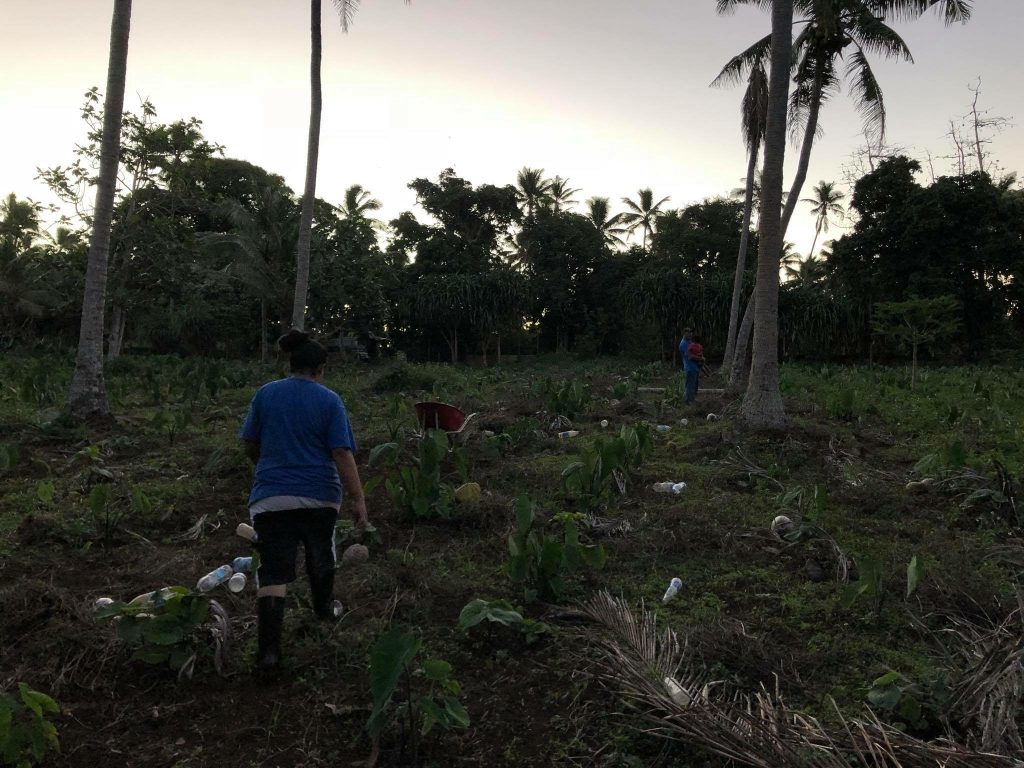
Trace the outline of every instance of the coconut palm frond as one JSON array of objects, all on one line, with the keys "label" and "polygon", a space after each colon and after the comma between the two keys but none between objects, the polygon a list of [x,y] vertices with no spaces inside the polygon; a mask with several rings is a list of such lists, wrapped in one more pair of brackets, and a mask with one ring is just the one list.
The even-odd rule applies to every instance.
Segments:
[{"label": "coconut palm frond", "polygon": [[355,14],[358,9],[359,4],[359,0],[333,0],[335,8],[338,14],[341,25],[343,31],[347,33],[354,19]]},{"label": "coconut palm frond", "polygon": [[850,88],[857,110],[863,117],[865,134],[869,136],[873,142],[880,144],[884,142],[886,126],[886,114],[883,92],[863,50],[859,48],[851,55],[847,70],[847,77],[850,82]]},{"label": "coconut palm frond", "polygon": [[864,50],[889,58],[913,63],[914,59],[908,46],[899,34],[881,19],[865,9],[855,15],[848,27],[850,35]]},{"label": "coconut palm frond", "polygon": [[696,745],[714,754],[753,768],[848,768],[852,763],[871,768],[1011,768],[1017,761],[1007,756],[973,750],[947,741],[924,742],[880,721],[868,708],[860,720],[849,719],[833,704],[840,727],[830,731],[814,718],[789,708],[778,690],[761,689],[753,693],[741,692],[726,684],[709,680],[707,674],[699,669],[670,627],[659,631],[654,613],[641,606],[638,614],[623,600],[602,591],[582,606],[583,613],[604,628],[607,632],[586,635],[601,651],[594,673],[601,683],[617,693],[647,726],[645,733]]},{"label": "coconut palm frond", "polygon": [[912,20],[918,18],[930,10],[936,9],[948,26],[957,23],[965,23],[971,18],[973,10],[973,4],[971,0],[871,0],[871,9],[880,15],[890,15],[897,20]]},{"label": "coconut palm frond", "polygon": [[750,71],[756,67],[765,68],[770,58],[771,52],[771,34],[757,41],[749,47],[729,60],[710,85],[714,87],[736,84],[740,83],[748,76]]},{"label": "coconut palm frond", "polygon": [[752,6],[760,8],[767,11],[771,10],[772,0],[716,0],[716,12],[721,15],[727,15],[733,13],[738,6]]}]

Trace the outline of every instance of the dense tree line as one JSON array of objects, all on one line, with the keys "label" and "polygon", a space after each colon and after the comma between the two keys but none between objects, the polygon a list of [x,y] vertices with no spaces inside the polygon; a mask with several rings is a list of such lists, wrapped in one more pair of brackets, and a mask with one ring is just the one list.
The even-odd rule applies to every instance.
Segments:
[{"label": "dense tree line", "polygon": [[[698,203],[645,216],[626,208],[648,247],[621,244],[630,218],[610,215],[607,199],[591,198],[580,213],[564,194],[552,195],[541,171],[525,168],[516,185],[474,185],[448,168],[435,179],[412,180],[420,212],[407,211],[385,226],[371,217],[380,204],[357,185],[338,206],[317,199],[313,226],[307,324],[323,336],[387,337],[414,359],[464,359],[468,356],[556,351],[596,354],[671,355],[681,328],[701,328],[711,350],[723,350],[744,215],[744,201],[725,196]],[[290,323],[300,202],[281,177],[242,160],[225,158],[202,134],[198,120],[160,124],[149,108],[124,120],[124,156],[136,172],[114,205],[106,327],[106,355],[114,358],[124,349],[240,356],[266,355],[266,343]],[[786,357],[859,360],[891,352],[872,330],[872,310],[878,303],[947,296],[957,301],[962,337],[927,351],[932,354],[961,353],[974,357],[999,352],[1023,339],[1024,193],[1010,180],[995,180],[978,171],[921,185],[915,160],[893,156],[857,182],[851,200],[853,227],[818,258],[794,262],[780,293],[780,352]],[[0,320],[7,343],[58,339],[71,345],[77,329],[85,267],[85,232],[63,226],[46,231],[42,206],[9,195],[0,205]],[[56,188],[70,189],[68,168],[47,171]],[[640,194],[634,205],[654,207],[654,196]]]}]

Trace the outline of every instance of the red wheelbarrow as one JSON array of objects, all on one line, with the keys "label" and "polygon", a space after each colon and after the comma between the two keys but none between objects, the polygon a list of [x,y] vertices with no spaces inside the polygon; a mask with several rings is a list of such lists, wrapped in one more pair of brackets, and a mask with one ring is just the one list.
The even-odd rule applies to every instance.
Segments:
[{"label": "red wheelbarrow", "polygon": [[451,440],[462,440],[471,432],[467,429],[477,413],[467,415],[460,409],[452,405],[439,402],[419,402],[414,404],[417,420],[422,430],[433,429],[439,429],[445,431]]}]

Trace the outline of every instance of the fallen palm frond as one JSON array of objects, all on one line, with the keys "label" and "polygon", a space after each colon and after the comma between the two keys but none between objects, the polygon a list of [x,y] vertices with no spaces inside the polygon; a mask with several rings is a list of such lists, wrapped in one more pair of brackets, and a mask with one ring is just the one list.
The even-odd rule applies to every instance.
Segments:
[{"label": "fallen palm frond", "polygon": [[1019,723],[1024,697],[1024,598],[1018,597],[1022,604],[1000,623],[982,626],[962,616],[946,616],[950,628],[943,632],[954,640],[947,648],[952,666],[961,670],[953,686],[949,712],[966,731],[968,744],[977,749],[1022,754],[1024,749]]},{"label": "fallen palm frond", "polygon": [[781,491],[785,490],[784,486],[765,469],[761,467],[751,460],[738,446],[724,459],[711,461],[711,463],[728,469],[746,474],[749,482],[753,482],[755,478],[759,478],[774,485]]},{"label": "fallen palm frond", "polygon": [[649,725],[645,732],[664,738],[685,742],[753,768],[982,768],[1010,768],[1024,764],[1005,755],[977,752],[947,741],[925,742],[914,738],[880,721],[869,709],[862,720],[849,720],[836,708],[842,727],[829,732],[818,720],[788,708],[778,690],[747,693],[708,679],[706,673],[697,667],[671,628],[658,629],[654,613],[641,607],[636,615],[623,599],[602,591],[582,606],[585,614],[609,630],[595,640],[602,653],[595,672],[602,683],[618,691],[626,703]]}]

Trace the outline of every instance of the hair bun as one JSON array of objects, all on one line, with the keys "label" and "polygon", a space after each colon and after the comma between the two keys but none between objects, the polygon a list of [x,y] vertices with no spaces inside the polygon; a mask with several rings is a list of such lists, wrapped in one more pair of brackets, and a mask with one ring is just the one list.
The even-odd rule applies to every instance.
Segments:
[{"label": "hair bun", "polygon": [[296,328],[292,328],[278,339],[278,344],[281,350],[287,353],[291,353],[306,343],[310,338],[309,334]]}]

